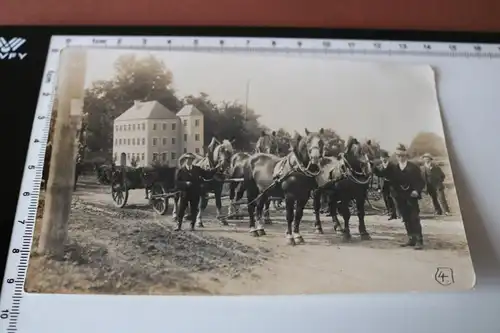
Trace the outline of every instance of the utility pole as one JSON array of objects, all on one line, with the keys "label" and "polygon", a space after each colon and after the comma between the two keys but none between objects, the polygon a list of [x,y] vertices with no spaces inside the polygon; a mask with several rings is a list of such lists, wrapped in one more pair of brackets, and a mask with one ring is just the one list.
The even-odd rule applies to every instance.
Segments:
[{"label": "utility pole", "polygon": [[68,48],[61,53],[59,76],[56,93],[58,105],[54,129],[49,173],[46,190],[45,202],[40,237],[37,252],[59,258],[64,257],[64,248],[67,236],[67,229],[73,191],[73,185],[75,177],[76,161],[76,155],[78,148],[78,135],[82,122],[84,88],[86,65],[86,51],[82,49],[74,49]]},{"label": "utility pole", "polygon": [[249,79],[248,81],[247,79],[246,87],[245,104],[245,121],[247,121],[248,107],[249,94],[250,90],[250,85],[251,79]]}]

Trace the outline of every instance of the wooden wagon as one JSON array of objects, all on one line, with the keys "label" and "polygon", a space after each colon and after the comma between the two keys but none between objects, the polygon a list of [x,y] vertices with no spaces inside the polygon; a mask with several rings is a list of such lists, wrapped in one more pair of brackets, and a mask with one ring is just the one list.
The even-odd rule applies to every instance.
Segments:
[{"label": "wooden wagon", "polygon": [[139,167],[133,167],[119,166],[113,168],[111,179],[111,192],[113,201],[116,207],[122,208],[126,206],[128,199],[130,190],[140,189],[144,189],[147,197],[155,212],[161,215],[165,215],[169,209],[169,198],[173,197],[177,192],[175,188],[175,182],[176,168],[167,166]]}]

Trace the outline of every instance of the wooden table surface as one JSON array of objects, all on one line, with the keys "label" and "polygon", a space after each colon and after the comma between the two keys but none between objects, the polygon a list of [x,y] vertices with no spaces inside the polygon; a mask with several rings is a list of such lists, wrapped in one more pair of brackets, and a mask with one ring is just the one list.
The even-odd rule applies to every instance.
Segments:
[{"label": "wooden table surface", "polygon": [[234,26],[316,27],[337,28],[417,29],[422,30],[476,31],[500,31],[500,0],[336,0],[179,0],[173,1],[161,0],[0,0],[0,25],[115,25]]}]

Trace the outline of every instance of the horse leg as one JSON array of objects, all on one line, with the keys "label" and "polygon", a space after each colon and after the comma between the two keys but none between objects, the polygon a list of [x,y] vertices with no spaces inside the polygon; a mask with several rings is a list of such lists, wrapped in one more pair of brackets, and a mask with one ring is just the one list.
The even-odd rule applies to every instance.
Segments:
[{"label": "horse leg", "polygon": [[178,220],[177,212],[178,210],[178,206],[180,195],[179,193],[178,193],[174,195],[173,200],[173,205],[172,218],[173,222],[177,222]]},{"label": "horse leg", "polygon": [[[236,195],[235,201],[240,203],[245,193],[245,187],[243,183],[238,185]],[[240,206],[238,205],[236,205],[235,214],[240,214]],[[239,219],[240,217],[241,216],[236,217]]]},{"label": "horse leg", "polygon": [[322,192],[320,191],[315,191],[313,195],[313,205],[315,217],[315,225],[314,223],[315,231],[316,233],[323,234],[322,224],[321,223],[320,216],[321,210]]},{"label": "horse leg", "polygon": [[230,201],[228,209],[228,218],[232,218],[236,211],[234,202],[236,193],[236,188],[238,184],[236,183],[230,183],[229,200]]},{"label": "horse leg", "polygon": [[196,218],[196,226],[202,228],[204,227],[203,222],[202,215],[203,217],[203,212],[207,204],[207,199],[204,194],[206,194],[202,192],[201,197],[198,204],[198,212]]},{"label": "horse leg", "polygon": [[268,225],[272,224],[272,221],[270,215],[270,210],[271,200],[267,199],[266,200],[264,208],[264,224],[268,224]]},{"label": "horse leg", "polygon": [[222,211],[221,213],[222,207],[222,198],[221,200],[222,194],[222,187],[223,183],[222,183],[216,187],[215,192],[215,200],[216,204],[217,214],[216,218],[219,220],[222,225],[226,226],[228,225],[226,217],[222,216]]},{"label": "horse leg", "polygon": [[256,228],[255,218],[255,214],[256,202],[252,202],[257,198],[258,194],[258,190],[254,183],[252,186],[248,186],[247,193],[247,197],[248,203],[247,208],[249,216],[249,231],[251,236],[258,237],[259,233]]},{"label": "horse leg", "polygon": [[291,198],[286,198],[285,201],[286,218],[287,222],[287,229],[286,234],[287,240],[287,244],[292,246],[296,245],[296,243],[293,237],[292,229],[292,225],[294,218],[294,212],[295,200]]},{"label": "horse leg", "polygon": [[145,189],[145,199],[148,199],[149,197],[148,193],[149,195],[148,191],[149,193],[148,188],[148,187],[145,187],[144,191]]},{"label": "horse leg", "polygon": [[259,237],[265,235],[265,231],[263,226],[264,224],[263,211],[264,207],[268,201],[268,196],[264,195],[258,200],[256,210],[257,208],[257,232],[259,233]]},{"label": "horse leg", "polygon": [[350,230],[349,226],[349,222],[351,215],[351,213],[349,207],[350,200],[347,198],[341,200],[340,209],[344,221],[343,240],[348,242],[351,238]]},{"label": "horse leg", "polygon": [[359,224],[358,229],[360,234],[361,240],[370,240],[371,238],[368,232],[367,233],[364,217],[365,219],[365,205],[366,197],[364,193],[363,194],[363,195],[358,196],[355,201],[356,201],[357,215],[358,216]]},{"label": "horse leg", "polygon": [[305,243],[303,238],[300,234],[300,224],[303,216],[303,212],[304,208],[307,203],[309,195],[305,198],[303,198],[299,200],[297,200],[293,226],[293,238],[297,244],[301,244]]},{"label": "horse leg", "polygon": [[332,194],[329,198],[329,209],[331,213],[330,213],[334,227],[334,232],[338,231],[343,232],[344,230],[341,225],[339,220],[338,217],[337,211],[339,210],[338,201],[338,197],[337,199],[336,195]]}]

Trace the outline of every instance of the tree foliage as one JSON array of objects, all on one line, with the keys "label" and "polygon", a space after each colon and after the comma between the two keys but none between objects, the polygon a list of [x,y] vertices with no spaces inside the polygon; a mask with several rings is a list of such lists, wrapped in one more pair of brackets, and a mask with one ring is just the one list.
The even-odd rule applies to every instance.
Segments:
[{"label": "tree foliage", "polygon": [[447,156],[447,151],[444,139],[438,135],[434,133],[430,132],[422,132],[417,134],[415,138],[412,141],[408,148],[408,152],[411,157],[417,157],[421,156],[426,153],[429,153],[434,156],[439,157]]}]

